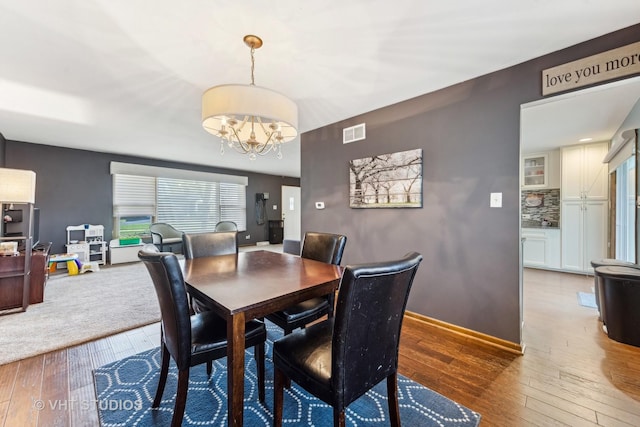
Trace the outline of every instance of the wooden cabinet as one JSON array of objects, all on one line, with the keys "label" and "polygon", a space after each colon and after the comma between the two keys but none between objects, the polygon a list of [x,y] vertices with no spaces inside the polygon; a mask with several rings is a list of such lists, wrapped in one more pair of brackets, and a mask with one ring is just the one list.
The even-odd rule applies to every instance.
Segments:
[{"label": "wooden cabinet", "polygon": [[592,273],[591,260],[607,258],[607,247],[608,201],[590,201],[563,201],[562,206],[562,269],[567,271]]},{"label": "wooden cabinet", "polygon": [[567,147],[562,149],[561,225],[562,255],[562,269],[566,271],[585,273],[592,273],[591,260],[607,258],[608,246],[608,169],[603,160],[608,151],[608,142],[597,143]]},{"label": "wooden cabinet", "polygon": [[522,175],[522,187],[527,189],[538,188],[544,188],[548,187],[548,179],[549,163],[547,154],[538,154],[534,155],[523,156]]},{"label": "wooden cabinet", "polygon": [[29,260],[30,264],[28,299],[30,304],[41,303],[44,299],[44,291],[48,275],[48,266],[49,252],[51,244],[37,246],[28,254],[23,253],[15,256],[4,256],[0,257],[0,310],[6,310],[22,306],[24,282],[22,272],[25,271],[25,260]]},{"label": "wooden cabinet", "polygon": [[608,151],[608,142],[566,147],[562,149],[562,165],[561,196],[562,200],[608,200],[608,171],[607,164],[602,162]]},{"label": "wooden cabinet", "polygon": [[560,188],[560,150],[552,150],[544,152],[528,154],[522,156],[521,174],[521,185],[523,190],[530,190],[546,188],[552,189],[555,188]]},{"label": "wooden cabinet", "polygon": [[522,228],[523,248],[523,266],[527,267],[549,269],[559,269],[561,264],[561,259],[560,250],[561,246],[560,241],[560,229],[531,228]]}]

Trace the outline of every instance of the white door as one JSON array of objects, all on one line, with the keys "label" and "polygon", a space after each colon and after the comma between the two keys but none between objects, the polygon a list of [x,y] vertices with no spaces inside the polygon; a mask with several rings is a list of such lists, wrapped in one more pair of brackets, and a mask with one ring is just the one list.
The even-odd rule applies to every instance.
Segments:
[{"label": "white door", "polygon": [[284,223],[284,239],[296,240],[301,241],[301,211],[300,207],[301,201],[301,191],[300,187],[286,186],[282,186],[282,211],[282,219]]}]

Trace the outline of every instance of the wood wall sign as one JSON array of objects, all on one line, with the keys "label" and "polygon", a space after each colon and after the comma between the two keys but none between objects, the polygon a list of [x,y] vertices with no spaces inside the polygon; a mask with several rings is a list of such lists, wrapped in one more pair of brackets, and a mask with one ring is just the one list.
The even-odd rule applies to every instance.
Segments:
[{"label": "wood wall sign", "polygon": [[588,57],[551,68],[542,71],[542,95],[544,96],[617,78],[640,73],[640,41],[632,44],[621,47]]}]

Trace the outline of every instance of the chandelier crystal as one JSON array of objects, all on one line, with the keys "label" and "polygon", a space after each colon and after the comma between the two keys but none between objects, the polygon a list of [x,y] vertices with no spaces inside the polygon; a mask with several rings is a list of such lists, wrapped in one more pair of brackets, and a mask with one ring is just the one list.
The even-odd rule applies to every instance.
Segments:
[{"label": "chandelier crystal", "polygon": [[254,52],[264,44],[259,37],[254,35],[246,35],[243,40],[250,49],[251,61],[251,85],[230,84],[215,86],[205,91],[202,97],[202,124],[206,131],[220,138],[221,143],[220,152],[224,155],[225,145],[243,154],[247,154],[251,160],[255,160],[257,155],[264,155],[273,151],[278,159],[282,158],[281,145],[297,137],[298,112],[297,105],[284,95],[266,88],[255,85],[254,74],[255,63]]}]

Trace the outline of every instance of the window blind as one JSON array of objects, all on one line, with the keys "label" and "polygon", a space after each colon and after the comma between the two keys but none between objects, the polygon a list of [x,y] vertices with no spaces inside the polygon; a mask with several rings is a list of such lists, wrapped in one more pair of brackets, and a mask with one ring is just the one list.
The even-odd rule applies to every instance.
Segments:
[{"label": "window blind", "polygon": [[134,216],[155,215],[156,196],[155,185],[155,177],[139,176],[116,174],[118,175],[113,175],[113,205],[115,217],[128,216]]},{"label": "window blind", "polygon": [[244,186],[236,184],[224,183],[220,183],[220,221],[231,221],[235,222],[239,230],[246,231],[246,192]]},{"label": "window blind", "polygon": [[152,215],[155,222],[165,222],[186,233],[213,231],[217,222],[224,220],[236,222],[239,231],[246,231],[246,188],[244,184],[195,180],[179,178],[113,174],[113,206],[116,225],[122,217]]},{"label": "window blind", "polygon": [[157,178],[157,222],[169,223],[175,228],[186,233],[206,231],[213,231],[220,217],[218,206],[218,183],[166,178]]}]

